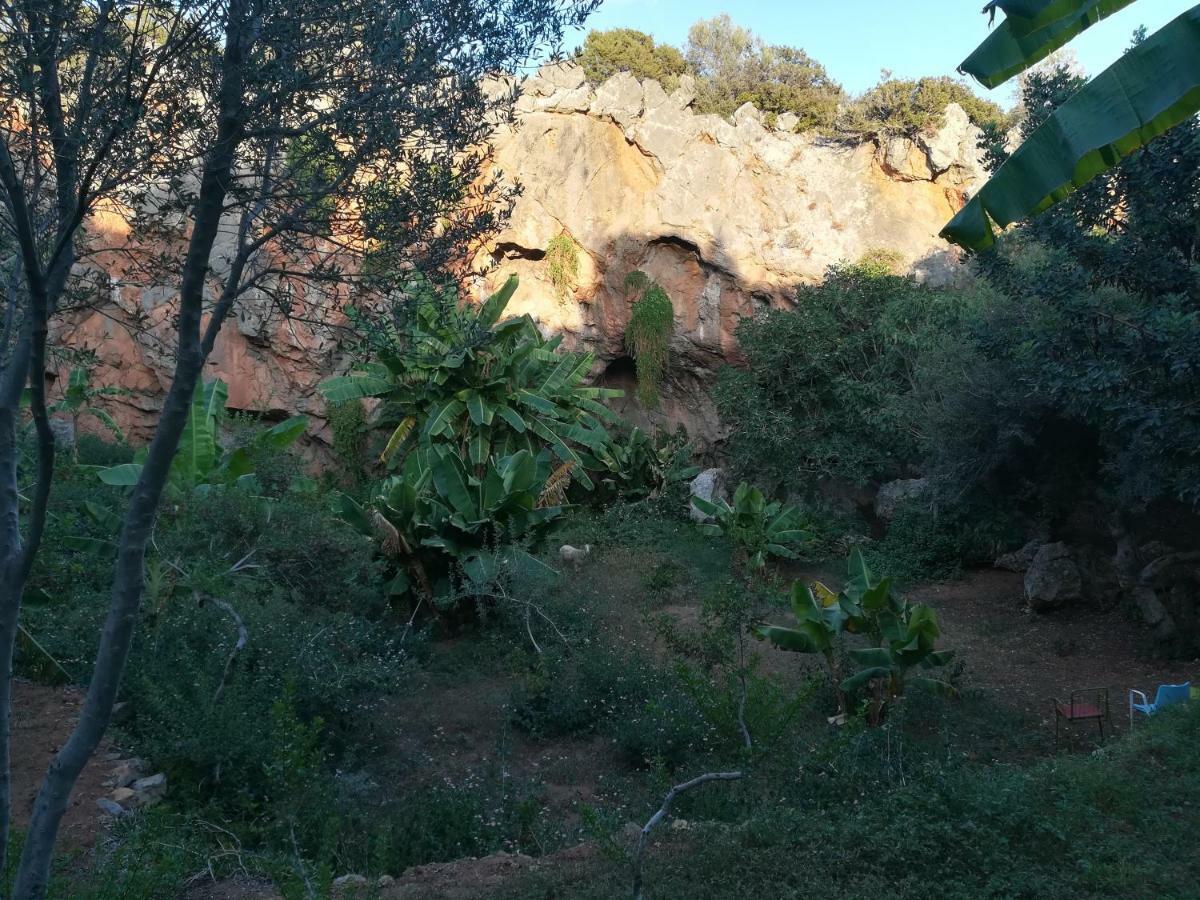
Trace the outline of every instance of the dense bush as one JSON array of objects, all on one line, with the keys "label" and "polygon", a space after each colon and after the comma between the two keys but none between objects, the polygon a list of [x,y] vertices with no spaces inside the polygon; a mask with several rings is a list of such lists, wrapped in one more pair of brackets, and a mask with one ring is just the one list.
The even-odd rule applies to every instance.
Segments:
[{"label": "dense bush", "polygon": [[713,397],[725,421],[733,427],[728,448],[735,469],[742,477],[799,492],[813,489],[815,479],[830,477],[859,483],[897,473],[920,459],[920,432],[914,421],[915,377],[922,356],[951,334],[973,299],[969,295],[925,289],[910,278],[892,275],[879,263],[835,266],[822,284],[799,289],[794,311],[771,310],[741,322],[736,333],[747,361],[745,367],[722,369]]},{"label": "dense bush", "polygon": [[975,126],[1003,132],[1010,123],[1010,117],[995,103],[981,98],[962,82],[945,76],[907,80],[887,79],[845,105],[838,118],[837,129],[844,133],[895,136],[900,135],[909,136],[936,131],[943,123],[945,109],[951,103],[958,103]]},{"label": "dense bush", "polygon": [[584,68],[587,78],[594,83],[599,83],[619,72],[628,72],[639,78],[648,78],[661,82],[668,91],[675,87],[679,76],[687,70],[683,54],[673,46],[656,43],[650,35],[633,29],[619,28],[603,31],[590,31],[576,54],[576,61]]},{"label": "dense bush", "polygon": [[798,117],[797,130],[832,127],[844,95],[840,85],[831,79],[823,65],[799,48],[768,44],[752,31],[734,24],[728,15],[722,15],[695,23],[689,31],[685,54],[670,45],[656,44],[649,35],[629,29],[590,32],[576,56],[591,81],[598,82],[620,71],[661,81],[668,90],[673,90],[682,74],[691,74],[696,80],[695,111],[728,116],[747,101],[769,115],[792,113]]},{"label": "dense bush", "polygon": [[[162,513],[146,569],[147,585],[133,647],[122,684],[120,724],[127,744],[168,773],[175,801],[216,805],[222,817],[247,820],[268,809],[277,816],[297,794],[270,769],[297,739],[312,742],[314,783],[320,783],[345,749],[344,735],[372,697],[395,689],[410,659],[385,619],[386,599],[382,576],[370,543],[331,515],[326,497],[288,492],[273,501],[230,486],[184,497]],[[121,503],[120,491],[99,483],[87,466],[66,469],[54,494],[45,549],[30,585],[37,597],[24,610],[23,624],[36,642],[20,645],[19,671],[86,682],[109,601],[109,570],[98,563],[113,551],[112,510]],[[258,473],[267,483],[293,465],[285,454],[260,457]],[[126,455],[82,444],[81,462]]]}]

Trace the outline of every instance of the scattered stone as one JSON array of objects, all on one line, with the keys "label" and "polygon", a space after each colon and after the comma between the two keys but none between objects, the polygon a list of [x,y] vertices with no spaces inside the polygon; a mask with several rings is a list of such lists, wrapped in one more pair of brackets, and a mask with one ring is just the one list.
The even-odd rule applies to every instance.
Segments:
[{"label": "scattered stone", "polygon": [[1077,564],[1069,548],[1062,541],[1041,546],[1032,560],[1025,575],[1024,585],[1026,598],[1031,609],[1038,613],[1059,608],[1082,597],[1082,578]]},{"label": "scattered stone", "polygon": [[132,783],[131,788],[135,794],[136,805],[140,807],[152,805],[162,800],[166,793],[167,787],[167,780],[165,774],[159,773],[154,775],[137,779]]},{"label": "scattered stone", "polygon": [[756,106],[751,102],[746,102],[736,109],[732,117],[733,121],[736,126],[741,126],[747,124],[762,124],[762,115]]},{"label": "scattered stone", "polygon": [[119,818],[126,815],[126,810],[119,804],[113,800],[107,797],[102,797],[96,800],[96,804],[103,813],[114,818]]},{"label": "scattered stone", "polygon": [[690,830],[692,827],[688,821],[684,819],[674,819],[671,824],[671,830],[682,831]]},{"label": "scattered stone", "polygon": [[1133,595],[1135,603],[1143,619],[1153,630],[1154,638],[1161,650],[1191,655],[1200,645],[1200,552],[1186,552],[1162,556],[1150,563],[1141,572]]},{"label": "scattered stone", "polygon": [[128,809],[134,807],[136,800],[136,792],[127,787],[121,787],[112,791],[109,797],[110,800],[124,808]]},{"label": "scattered stone", "polygon": [[49,423],[56,445],[59,449],[70,448],[75,445],[75,432],[74,425],[71,419],[60,417],[50,417]]},{"label": "scattered stone", "polygon": [[114,770],[109,783],[116,788],[124,788],[128,787],[138,780],[146,776],[146,764],[142,759],[132,758],[119,763]]},{"label": "scattered stone", "polygon": [[391,886],[395,881],[395,877],[386,874],[379,877],[376,883],[376,886],[381,889]]},{"label": "scattered stone", "polygon": [[993,564],[994,568],[1020,573],[1027,572],[1041,544],[1037,539],[1028,542],[1019,549],[997,557]]},{"label": "scattered stone", "polygon": [[881,486],[875,498],[874,509],[876,516],[884,522],[890,522],[894,517],[899,506],[903,502],[919,498],[926,493],[929,487],[928,479],[923,478],[902,479],[889,482]]},{"label": "scattered stone", "polygon": [[621,832],[629,845],[635,846],[641,838],[643,827],[640,823],[629,821],[622,826]]},{"label": "scattered stone", "polygon": [[[693,479],[690,485],[690,497],[698,497],[709,502],[729,499],[726,491],[724,470],[720,468],[711,468],[702,472]],[[702,523],[711,521],[711,517],[700,511],[689,499],[689,514],[694,521]]]}]

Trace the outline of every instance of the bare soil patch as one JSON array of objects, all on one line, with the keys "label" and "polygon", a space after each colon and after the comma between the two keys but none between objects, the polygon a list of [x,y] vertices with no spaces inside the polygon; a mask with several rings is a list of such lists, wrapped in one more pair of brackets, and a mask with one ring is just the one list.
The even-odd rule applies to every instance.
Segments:
[{"label": "bare soil patch", "polygon": [[[47,765],[66,740],[77,720],[84,695],[76,688],[45,686],[17,679],[13,691],[12,775],[13,787],[13,823],[18,830],[26,827]],[[74,789],[60,829],[59,848],[66,851],[92,848],[103,829],[96,800],[110,792],[102,783],[110,776],[112,745],[106,740],[85,768]]]}]

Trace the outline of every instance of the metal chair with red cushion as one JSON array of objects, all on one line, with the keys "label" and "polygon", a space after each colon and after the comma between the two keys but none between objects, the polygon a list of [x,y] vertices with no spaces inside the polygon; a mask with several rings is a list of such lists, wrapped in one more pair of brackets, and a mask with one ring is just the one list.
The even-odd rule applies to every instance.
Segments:
[{"label": "metal chair with red cushion", "polygon": [[1059,746],[1061,723],[1065,720],[1069,725],[1077,722],[1096,721],[1098,725],[1101,743],[1105,738],[1104,723],[1109,720],[1109,693],[1107,688],[1089,688],[1072,691],[1068,702],[1054,698],[1056,750]]}]

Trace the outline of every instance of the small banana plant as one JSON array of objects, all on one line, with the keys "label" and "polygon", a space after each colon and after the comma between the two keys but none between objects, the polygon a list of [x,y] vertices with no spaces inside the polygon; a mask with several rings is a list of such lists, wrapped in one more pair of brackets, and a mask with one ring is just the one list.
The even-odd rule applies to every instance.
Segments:
[{"label": "small banana plant", "polygon": [[712,523],[701,526],[706,533],[724,536],[731,541],[752,572],[757,572],[765,567],[768,557],[797,558],[800,548],[810,540],[810,535],[802,526],[802,516],[797,508],[777,501],[767,502],[761,491],[743,482],[736,489],[731,503],[718,498],[713,502],[694,496],[690,499],[696,509],[713,519]]},{"label": "small banana plant", "polygon": [[[61,399],[48,408],[49,414],[64,413],[71,419],[73,434],[78,435],[80,420],[86,416],[96,419],[119,441],[123,442],[126,437],[112,416],[95,402],[98,398],[129,395],[130,391],[113,386],[93,387],[90,382],[90,371],[83,367],[75,367],[69,374],[67,387]],[[73,460],[78,461],[77,441],[72,450]]]},{"label": "small banana plant", "polygon": [[[438,597],[449,594],[452,578],[459,570],[476,586],[487,586],[499,571],[498,549],[513,541],[537,541],[562,512],[560,505],[547,505],[555,493],[550,452],[546,449],[536,457],[525,449],[508,456],[488,458],[482,476],[450,446],[437,445],[427,450],[418,447],[406,457],[401,472],[378,483],[367,501],[361,504],[347,495],[338,495],[335,510],[346,522],[379,541],[384,555],[395,561],[397,572],[390,593],[400,596],[410,594],[437,607]],[[561,480],[569,470],[560,466],[555,471]]]},{"label": "small banana plant", "polygon": [[[253,448],[241,447],[225,451],[218,443],[220,424],[225,415],[228,387],[218,378],[197,387],[177,452],[172,462],[167,488],[169,493],[178,497],[194,492],[202,493],[218,485],[231,485],[254,491],[257,485],[253,470]],[[254,440],[258,447],[281,450],[291,445],[306,431],[308,420],[306,416],[296,416],[280,422],[258,434]],[[136,485],[141,475],[145,449],[140,449],[132,462],[102,469],[97,473],[100,480],[109,485],[127,487]]]},{"label": "small banana plant", "polygon": [[[797,582],[792,589],[793,626],[763,625],[754,629],[757,636],[784,651],[823,655],[838,691],[839,714],[846,712],[845,695],[869,688],[868,722],[878,724],[887,705],[895,702],[910,684],[948,695],[955,689],[946,681],[927,676],[913,676],[915,670],[927,671],[944,666],[953,659],[954,651],[935,648],[940,632],[935,611],[926,605],[912,604],[892,589],[891,578],[875,580],[858,548],[853,549],[848,560],[846,588],[836,593],[819,581],[810,586]],[[857,672],[843,679],[839,660],[843,636],[848,634],[864,635],[874,646],[848,650],[849,658],[860,667]]]}]

